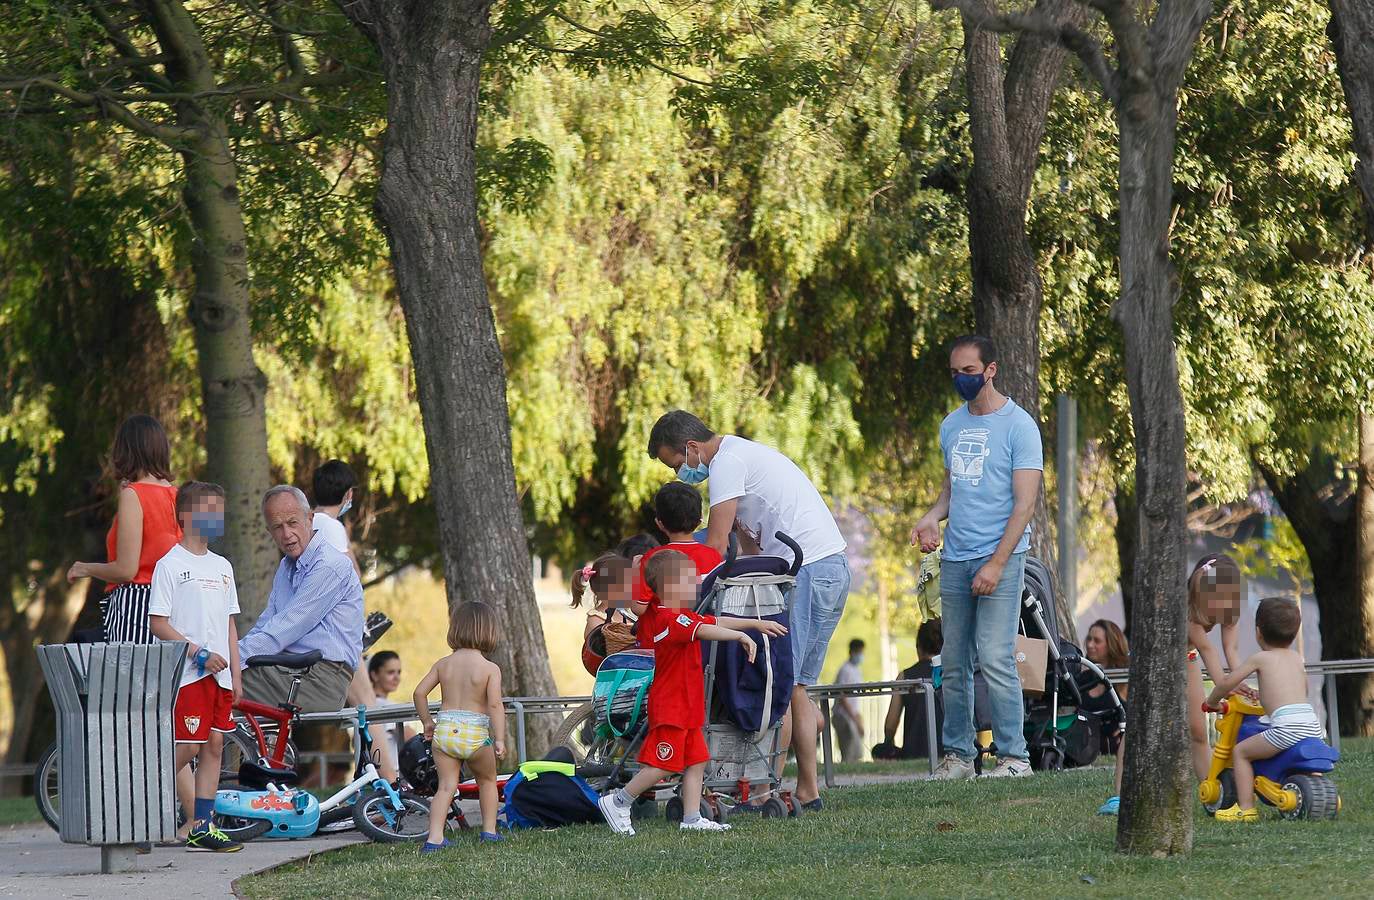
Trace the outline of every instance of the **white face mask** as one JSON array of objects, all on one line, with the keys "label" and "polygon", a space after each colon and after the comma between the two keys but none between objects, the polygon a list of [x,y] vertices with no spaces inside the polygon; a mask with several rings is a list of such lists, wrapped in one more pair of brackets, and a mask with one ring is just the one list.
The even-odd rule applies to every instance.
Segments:
[{"label": "white face mask", "polygon": [[855,665],[861,665],[864,659],[864,655],[861,653],[852,657],[852,660]]}]

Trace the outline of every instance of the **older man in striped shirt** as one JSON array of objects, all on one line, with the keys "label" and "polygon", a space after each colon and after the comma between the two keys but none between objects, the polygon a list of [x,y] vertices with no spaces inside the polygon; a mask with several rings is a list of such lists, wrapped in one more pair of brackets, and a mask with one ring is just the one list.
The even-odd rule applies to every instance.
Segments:
[{"label": "older man in striped shirt", "polygon": [[[306,712],[339,710],[345,702],[348,687],[361,654],[364,625],[363,590],[351,560],[313,530],[311,506],[302,491],[289,485],[278,485],[265,493],[262,506],[269,532],[283,556],[275,576],[266,608],[252,629],[239,642],[240,660],[244,663],[253,656],[282,653],[304,653],[319,649],[324,657],[302,682],[295,702]],[[286,699],[292,678],[291,670],[270,666],[247,669],[242,680],[245,698],[274,705]]]}]

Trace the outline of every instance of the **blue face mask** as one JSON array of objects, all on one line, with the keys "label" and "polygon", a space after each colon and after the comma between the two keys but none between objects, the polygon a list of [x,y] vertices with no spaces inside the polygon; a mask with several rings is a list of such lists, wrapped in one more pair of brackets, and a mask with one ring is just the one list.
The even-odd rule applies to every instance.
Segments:
[{"label": "blue face mask", "polygon": [[979,394],[986,383],[986,372],[974,374],[957,373],[952,377],[956,391],[963,400],[971,403]]},{"label": "blue face mask", "polygon": [[192,515],[192,527],[197,534],[207,540],[215,540],[223,536],[225,532],[225,521],[223,515],[210,513],[200,513]]},{"label": "blue face mask", "polygon": [[342,504],[337,515],[337,519],[341,520],[344,516],[352,507],[352,499],[351,497]]},{"label": "blue face mask", "polygon": [[685,459],[683,464],[677,470],[677,476],[681,481],[690,485],[700,484],[708,478],[709,469],[706,463],[699,458],[697,466],[688,466]]}]

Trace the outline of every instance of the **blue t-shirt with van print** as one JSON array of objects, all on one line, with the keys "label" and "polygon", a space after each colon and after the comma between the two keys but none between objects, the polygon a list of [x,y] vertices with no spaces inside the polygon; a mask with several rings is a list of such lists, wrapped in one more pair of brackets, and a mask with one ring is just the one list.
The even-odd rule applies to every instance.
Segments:
[{"label": "blue t-shirt with van print", "polygon": [[[943,560],[964,561],[992,555],[1000,542],[1013,509],[1012,473],[1016,470],[1043,470],[1043,451],[1039,429],[1029,414],[1009,398],[1000,409],[986,415],[972,415],[966,403],[947,416],[941,425],[940,443],[951,486],[949,515],[944,537]],[[1014,552],[1024,552],[1029,546],[1030,527],[1029,523]]]}]

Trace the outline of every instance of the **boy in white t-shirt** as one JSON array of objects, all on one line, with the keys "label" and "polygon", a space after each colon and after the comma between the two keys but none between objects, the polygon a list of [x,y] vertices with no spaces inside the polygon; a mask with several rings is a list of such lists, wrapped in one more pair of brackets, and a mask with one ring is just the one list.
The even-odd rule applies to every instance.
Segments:
[{"label": "boy in white t-shirt", "polygon": [[152,579],[149,603],[151,631],[160,641],[186,640],[188,661],[183,672],[173,716],[176,745],[175,766],[178,773],[196,759],[194,808],[185,810],[189,826],[185,847],[192,851],[234,852],[242,848],[215,827],[212,817],[221,766],[224,735],[233,731],[232,706],[241,695],[238,638],[234,616],[240,611],[231,563],[208,549],[208,541],[224,535],[224,490],[218,485],[191,481],[180,487],[175,507],[184,538],[156,563]]}]

